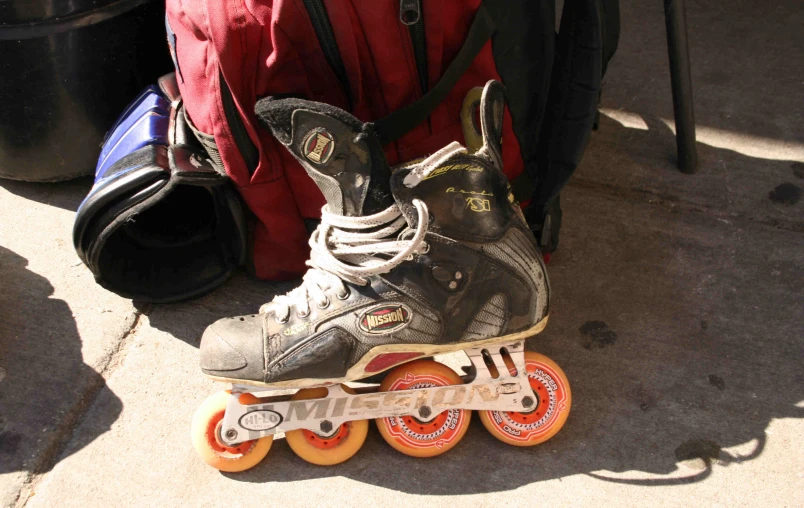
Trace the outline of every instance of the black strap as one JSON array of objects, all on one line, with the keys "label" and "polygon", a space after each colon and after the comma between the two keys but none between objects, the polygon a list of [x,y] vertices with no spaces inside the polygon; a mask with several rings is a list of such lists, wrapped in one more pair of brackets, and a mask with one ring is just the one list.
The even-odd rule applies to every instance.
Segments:
[{"label": "black strap", "polygon": [[511,190],[516,200],[520,203],[531,200],[536,190],[536,188],[532,179],[524,170],[520,175],[510,180]]},{"label": "black strap", "polygon": [[216,170],[220,173],[225,174],[225,168],[219,150],[215,141],[214,135],[204,133],[197,129],[192,122],[183,105],[179,114],[182,114],[185,120],[183,123],[188,126],[202,146],[203,146],[211,160],[216,165]]},{"label": "black strap", "polygon": [[426,120],[435,108],[442,103],[461,77],[468,69],[481,50],[490,39],[495,29],[494,23],[482,3],[477,11],[463,46],[450,64],[440,80],[430,91],[417,101],[373,123],[375,130],[386,143],[399,138]]}]

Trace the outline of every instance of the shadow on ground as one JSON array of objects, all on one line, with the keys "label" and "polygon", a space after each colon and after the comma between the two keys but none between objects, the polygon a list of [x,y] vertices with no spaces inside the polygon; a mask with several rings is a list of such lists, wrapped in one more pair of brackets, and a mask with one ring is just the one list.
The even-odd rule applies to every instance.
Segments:
[{"label": "shadow on ground", "polygon": [[[81,343],[70,308],[65,301],[51,297],[54,290],[47,279],[27,269],[27,260],[6,248],[0,247],[0,360],[0,474],[24,471],[39,473],[51,469],[65,436],[69,436],[80,415],[92,399],[93,395],[105,385],[105,379],[82,361]],[[121,401],[112,394],[112,399],[101,419],[92,423],[88,438],[81,448],[109,429],[122,410]]]},{"label": "shadow on ground", "polygon": [[257,279],[240,271],[222,286],[211,293],[190,302],[158,305],[134,301],[134,307],[148,317],[149,324],[156,329],[166,332],[192,346],[198,347],[202,335],[207,326],[220,318],[257,313],[261,305],[270,301],[276,294],[284,294],[298,285],[298,281],[280,282],[270,282]]},{"label": "shadow on ground", "polygon": [[8,180],[0,180],[0,185],[9,192],[24,198],[71,211],[76,211],[84,198],[90,191],[93,181],[93,177],[82,177],[68,181],[40,183]]}]

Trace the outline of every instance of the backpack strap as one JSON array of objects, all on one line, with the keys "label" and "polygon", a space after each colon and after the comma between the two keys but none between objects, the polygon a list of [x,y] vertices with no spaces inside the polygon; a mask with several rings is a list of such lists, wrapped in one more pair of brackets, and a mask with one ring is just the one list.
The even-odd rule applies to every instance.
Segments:
[{"label": "backpack strap", "polygon": [[[384,144],[398,139],[426,120],[439,104],[443,102],[462,76],[469,68],[486,43],[490,40],[496,29],[495,23],[482,2],[477,11],[464,43],[457,55],[452,61],[437,84],[427,93],[423,97],[411,104],[374,122],[374,128]],[[528,172],[524,172],[510,182],[515,198],[519,201],[527,201],[532,197],[536,189],[533,181]]]},{"label": "backpack strap", "polygon": [[558,245],[561,217],[559,194],[579,165],[591,135],[599,100],[604,60],[602,39],[603,26],[601,0],[578,0],[564,3],[553,64],[548,102],[537,146],[536,172],[531,174],[536,186],[525,215],[544,252],[552,252]]},{"label": "backpack strap", "polygon": [[510,181],[511,190],[516,200],[520,203],[526,203],[530,201],[537,189],[531,176],[525,171],[524,171]]},{"label": "backpack strap", "polygon": [[374,122],[374,128],[384,143],[390,142],[398,139],[426,120],[439,104],[443,102],[462,76],[469,68],[476,57],[491,38],[495,30],[494,22],[481,2],[477,11],[463,46],[445,71],[440,81],[425,95],[413,103],[390,114],[385,117]]}]

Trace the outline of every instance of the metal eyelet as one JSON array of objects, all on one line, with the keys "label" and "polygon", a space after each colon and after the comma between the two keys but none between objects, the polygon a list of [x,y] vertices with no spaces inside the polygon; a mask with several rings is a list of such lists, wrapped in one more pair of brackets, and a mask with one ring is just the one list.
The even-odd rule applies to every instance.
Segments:
[{"label": "metal eyelet", "polygon": [[305,318],[309,316],[310,314],[310,310],[308,309],[309,310],[305,313],[303,313],[297,310],[297,312],[296,313],[299,318]]},{"label": "metal eyelet", "polygon": [[421,250],[420,254],[425,254],[429,253],[430,249],[430,244],[426,242],[424,242],[422,243],[423,247],[423,250]]},{"label": "metal eyelet", "polygon": [[342,292],[336,293],[336,297],[340,300],[346,300],[350,297],[351,293],[349,289],[345,287],[344,292]]},{"label": "metal eyelet", "polygon": [[330,301],[328,298],[324,301],[326,302],[322,305],[319,303],[317,303],[317,307],[322,310],[328,308],[330,305]]}]

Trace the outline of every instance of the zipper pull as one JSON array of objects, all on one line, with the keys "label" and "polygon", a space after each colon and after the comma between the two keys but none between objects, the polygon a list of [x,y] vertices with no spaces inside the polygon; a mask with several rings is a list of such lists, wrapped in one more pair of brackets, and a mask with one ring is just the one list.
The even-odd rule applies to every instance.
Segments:
[{"label": "zipper pull", "polygon": [[416,24],[419,20],[421,15],[420,0],[400,0],[400,19],[402,23],[409,26]]}]

